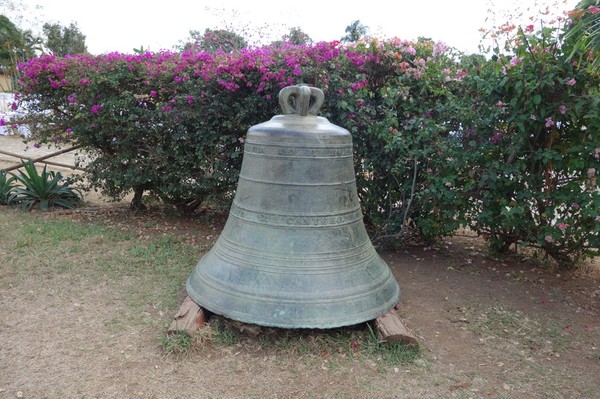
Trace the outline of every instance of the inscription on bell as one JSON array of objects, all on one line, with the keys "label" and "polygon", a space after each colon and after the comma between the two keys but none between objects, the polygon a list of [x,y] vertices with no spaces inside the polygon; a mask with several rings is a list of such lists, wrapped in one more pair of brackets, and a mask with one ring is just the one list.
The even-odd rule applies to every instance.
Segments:
[{"label": "inscription on bell", "polygon": [[268,214],[263,211],[253,211],[242,208],[234,203],[231,208],[230,214],[240,219],[250,222],[255,222],[271,225],[286,226],[333,226],[354,223],[362,219],[362,214],[359,207],[343,214],[335,215],[325,215],[327,216],[317,215],[313,216],[307,215],[294,216],[288,215],[282,215]]},{"label": "inscription on bell", "polygon": [[258,155],[282,156],[291,158],[296,157],[305,158],[303,157],[326,158],[349,157],[353,156],[352,146],[344,145],[343,146],[327,147],[322,146],[318,147],[314,147],[272,146],[255,143],[249,143],[247,140],[244,147],[244,153]]}]

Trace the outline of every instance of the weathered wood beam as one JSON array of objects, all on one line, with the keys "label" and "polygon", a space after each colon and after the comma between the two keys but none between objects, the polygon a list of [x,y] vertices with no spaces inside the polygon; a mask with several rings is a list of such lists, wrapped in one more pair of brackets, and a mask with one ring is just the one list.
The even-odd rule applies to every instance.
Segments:
[{"label": "weathered wood beam", "polygon": [[[73,151],[82,147],[83,146],[79,145],[57,151],[53,153],[49,154],[36,158],[25,157],[21,154],[12,153],[4,150],[0,150],[0,154],[2,154],[18,158],[24,160],[30,161],[33,163],[41,162],[58,166],[70,168],[74,169],[85,170],[76,166],[61,164],[51,161],[44,161],[50,158],[69,152]],[[2,170],[6,172],[20,168],[23,165],[16,165],[6,168]]]},{"label": "weathered wood beam", "polygon": [[188,296],[187,296],[180,307],[167,331],[168,334],[183,332],[192,335],[202,328],[206,322],[206,312]]},{"label": "weathered wood beam", "polygon": [[388,312],[378,317],[375,321],[380,338],[387,343],[400,343],[411,346],[418,347],[419,345],[413,333],[407,328],[398,315],[395,309],[393,309]]}]

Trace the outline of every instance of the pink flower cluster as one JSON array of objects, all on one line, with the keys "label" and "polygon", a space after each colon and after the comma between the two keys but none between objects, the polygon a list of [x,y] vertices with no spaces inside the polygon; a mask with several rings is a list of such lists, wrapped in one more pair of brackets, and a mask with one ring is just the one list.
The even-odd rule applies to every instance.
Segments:
[{"label": "pink flower cluster", "polygon": [[[114,81],[139,82],[134,90],[140,104],[151,101],[164,111],[172,110],[178,104],[194,104],[205,98],[203,87],[220,87],[226,92],[248,90],[258,93],[269,93],[282,87],[303,81],[305,74],[320,71],[321,77],[313,84],[329,84],[330,69],[346,65],[356,69],[355,75],[364,75],[365,69],[384,62],[400,66],[395,72],[419,79],[430,63],[443,56],[449,50],[446,45],[439,43],[429,46],[429,56],[417,58],[416,43],[394,39],[387,41],[376,41],[345,46],[338,42],[321,42],[311,45],[299,46],[288,43],[258,48],[250,48],[232,52],[217,51],[213,53],[191,50],[180,53],[165,51],[154,53],[131,54],[111,53],[99,56],[85,55],[72,55],[63,58],[47,55],[32,59],[18,66],[22,74],[20,81],[23,93],[45,90],[66,90],[65,105],[86,107],[94,115],[99,115],[105,105],[100,97],[92,96],[85,88],[98,80],[98,76],[117,76]],[[462,80],[466,74],[466,70],[448,71],[447,80]],[[365,87],[369,84],[366,79],[360,79],[347,85],[353,92]],[[191,82],[191,86],[181,87]]]}]

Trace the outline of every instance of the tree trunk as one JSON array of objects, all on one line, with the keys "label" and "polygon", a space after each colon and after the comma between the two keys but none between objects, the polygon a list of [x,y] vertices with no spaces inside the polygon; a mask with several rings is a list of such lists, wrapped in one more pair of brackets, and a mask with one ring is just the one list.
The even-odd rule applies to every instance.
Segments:
[{"label": "tree trunk", "polygon": [[130,205],[130,209],[135,212],[140,212],[146,210],[146,206],[143,204],[142,199],[144,189],[138,186],[137,186],[133,188],[134,193],[134,197],[133,198]]}]

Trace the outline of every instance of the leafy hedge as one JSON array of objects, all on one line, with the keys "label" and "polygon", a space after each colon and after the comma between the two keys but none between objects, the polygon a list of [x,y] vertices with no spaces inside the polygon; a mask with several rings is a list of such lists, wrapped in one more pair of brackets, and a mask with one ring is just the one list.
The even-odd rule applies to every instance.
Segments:
[{"label": "leafy hedge", "polygon": [[[148,53],[139,55],[111,54],[100,56],[39,57],[22,66],[22,98],[43,122],[35,137],[42,142],[72,141],[91,151],[94,160],[89,167],[88,177],[92,184],[117,200],[129,191],[153,193],[167,202],[191,210],[205,199],[227,206],[235,186],[240,165],[243,138],[248,128],[278,113],[277,94],[282,87],[302,82],[322,87],[328,96],[324,112],[332,121],[351,129],[357,144],[357,174],[363,199],[371,205],[374,222],[389,218],[388,211],[381,212],[378,202],[396,202],[394,186],[386,187],[385,178],[374,172],[386,167],[377,158],[390,137],[376,137],[375,127],[387,134],[405,114],[416,113],[421,106],[411,98],[423,95],[430,83],[420,77],[432,66],[453,65],[444,47],[434,55],[434,45],[427,43],[396,42],[365,43],[345,48],[336,42],[304,46],[282,45],[229,53],[219,52]],[[378,105],[382,98],[392,95],[387,102],[393,109],[400,96],[411,97],[410,109],[393,116],[398,112]],[[368,176],[377,176],[378,192],[366,187],[375,185]],[[430,96],[442,99],[445,95],[431,92]],[[374,131],[365,132],[360,126],[367,126]]]},{"label": "leafy hedge", "polygon": [[324,89],[327,98],[322,114],[353,133],[357,182],[367,226],[372,230],[374,241],[385,243],[401,237],[410,225],[428,240],[450,234],[463,224],[490,238],[495,249],[505,250],[514,243],[540,247],[563,264],[599,246],[600,200],[596,180],[600,155],[598,73],[586,67],[592,57],[568,58],[572,51],[560,48],[560,28],[507,28],[503,32],[510,35],[506,54],[497,49],[492,60],[480,55],[460,56],[442,44],[426,41],[374,40],[347,45],[336,42],[301,46],[283,44],[230,52],[201,52],[88,55],[37,58],[21,65],[21,97],[40,124],[35,138],[41,142],[68,142],[83,145],[93,158],[86,175],[92,186],[117,199],[134,190],[134,206],[141,206],[141,194],[146,191],[187,212],[206,202],[227,208],[235,190],[246,129],[277,114],[277,93],[282,87],[303,82]]}]

